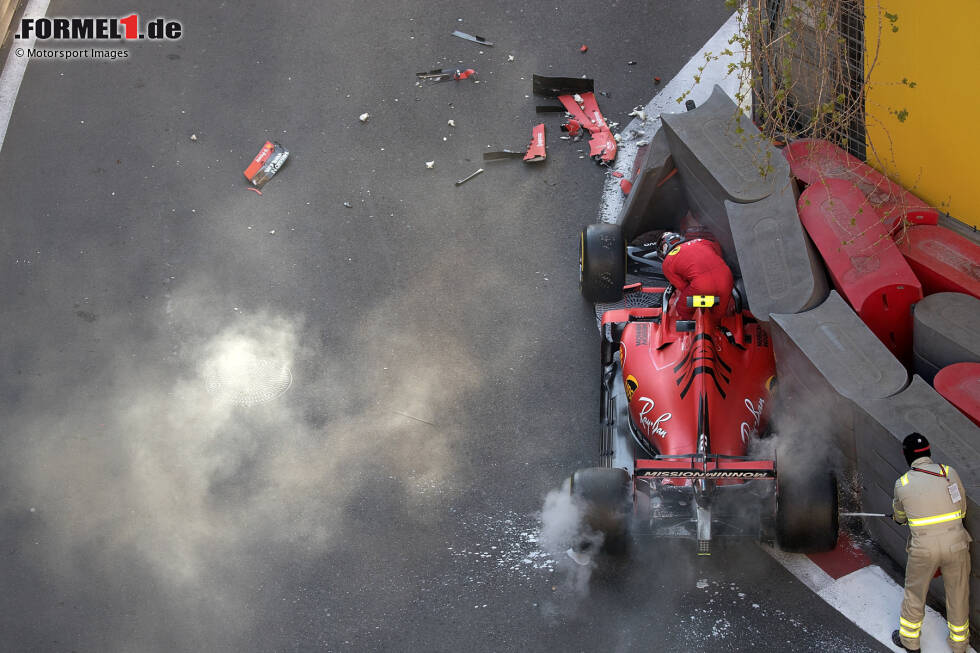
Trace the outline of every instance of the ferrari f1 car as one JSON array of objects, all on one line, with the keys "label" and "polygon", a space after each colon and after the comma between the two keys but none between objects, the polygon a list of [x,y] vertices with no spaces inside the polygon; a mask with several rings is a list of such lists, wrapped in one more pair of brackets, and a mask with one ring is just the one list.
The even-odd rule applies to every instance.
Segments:
[{"label": "ferrari f1 car", "polygon": [[[722,536],[748,536],[777,544],[784,551],[807,552],[830,550],[836,545],[838,526],[838,494],[836,476],[799,443],[787,443],[769,430],[775,379],[775,364],[767,325],[757,320],[743,306],[737,283],[733,298],[693,296],[694,320],[678,318],[676,300],[661,274],[656,245],[637,242],[627,247],[619,224],[593,224],[581,231],[580,284],[585,299],[596,303],[601,333],[600,455],[598,467],[577,470],[571,477],[570,491],[584,502],[587,525],[602,536],[604,550],[616,550],[626,542],[629,531],[696,538],[698,555],[710,555],[712,539]],[[637,283],[626,285],[627,271]]]}]

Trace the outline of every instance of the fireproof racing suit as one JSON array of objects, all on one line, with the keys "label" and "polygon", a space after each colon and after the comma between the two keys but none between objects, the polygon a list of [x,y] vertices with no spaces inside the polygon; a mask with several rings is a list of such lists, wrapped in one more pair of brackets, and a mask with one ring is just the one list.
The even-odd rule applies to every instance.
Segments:
[{"label": "fireproof racing suit", "polygon": [[733,285],[733,274],[721,255],[721,250],[718,244],[711,240],[698,238],[681,243],[668,252],[663,261],[663,274],[674,288],[677,299],[676,309],[680,319],[688,320],[693,318],[694,309],[687,306],[687,297],[695,295],[709,295],[721,297],[721,307],[727,308],[731,300]]},{"label": "fireproof racing suit", "polygon": [[966,494],[958,474],[953,468],[935,463],[928,457],[920,457],[913,461],[910,470],[895,482],[893,504],[893,519],[899,523],[908,523],[911,533],[909,542],[904,595],[901,610],[899,633],[903,646],[910,650],[919,650],[926,595],[937,568],[941,570],[946,592],[946,604],[950,646],[954,653],[964,653],[969,645],[969,581],[971,564],[969,546],[972,539],[962,523],[966,513]]}]

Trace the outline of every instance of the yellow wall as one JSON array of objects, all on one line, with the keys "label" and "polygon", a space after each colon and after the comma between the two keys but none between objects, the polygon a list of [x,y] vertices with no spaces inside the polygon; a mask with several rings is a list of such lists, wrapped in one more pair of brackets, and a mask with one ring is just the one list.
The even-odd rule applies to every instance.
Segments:
[{"label": "yellow wall", "polygon": [[[967,224],[980,226],[980,54],[980,0],[944,0],[940,2],[925,2],[921,0],[866,0],[865,42],[868,89],[866,105],[869,162],[931,204]],[[904,122],[895,114],[907,110]],[[898,17],[894,21],[884,16],[885,12]],[[877,60],[871,63],[880,42]]]}]

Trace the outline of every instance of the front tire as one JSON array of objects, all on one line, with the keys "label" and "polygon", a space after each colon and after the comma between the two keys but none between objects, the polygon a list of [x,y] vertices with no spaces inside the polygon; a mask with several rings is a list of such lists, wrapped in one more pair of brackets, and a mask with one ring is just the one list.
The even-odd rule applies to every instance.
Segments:
[{"label": "front tire", "polygon": [[632,511],[632,489],[629,475],[624,469],[595,467],[577,470],[572,476],[570,486],[572,495],[580,498],[585,503],[584,523],[591,531],[602,534],[601,551],[618,555],[627,549],[629,525],[629,516]]},{"label": "front tire", "polygon": [[613,302],[621,299],[626,275],[626,255],[625,242],[620,225],[602,223],[589,225],[583,229],[580,235],[580,290],[585,299],[591,302]]},{"label": "front tire", "polygon": [[784,551],[798,553],[812,553],[832,550],[837,542],[839,523],[838,489],[836,476],[827,462],[820,459],[806,458],[791,451],[789,446],[783,444],[777,448],[776,509],[775,527],[777,545]]}]

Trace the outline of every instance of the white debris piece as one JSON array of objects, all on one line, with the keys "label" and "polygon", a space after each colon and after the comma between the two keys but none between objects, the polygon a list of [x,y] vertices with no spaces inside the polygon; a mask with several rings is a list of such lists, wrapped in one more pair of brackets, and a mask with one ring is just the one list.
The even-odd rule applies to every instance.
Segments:
[{"label": "white debris piece", "polygon": [[434,166],[435,161],[433,160],[434,161],[429,161],[425,162],[425,165],[427,169],[432,169]]},{"label": "white debris piece", "polygon": [[574,101],[581,106],[584,102],[581,96],[581,95],[576,93],[573,96]]},{"label": "white debris piece", "polygon": [[453,119],[449,119],[447,122],[448,125],[452,127],[455,127],[456,125],[454,120]]},{"label": "white debris piece", "polygon": [[628,115],[632,117],[638,117],[642,122],[646,122],[647,118],[642,106],[636,106]]},{"label": "white debris piece", "polygon": [[510,54],[509,53],[507,61],[514,61],[515,59],[514,55]]},{"label": "white debris piece", "polygon": [[613,135],[614,140],[618,143],[622,142],[621,141],[621,135],[618,133],[617,133]]},{"label": "white debris piece", "polygon": [[367,122],[370,117],[369,113],[365,112],[359,116],[359,120],[362,122]]},{"label": "white debris piece", "polygon": [[197,135],[195,134],[193,134],[190,136],[190,140],[193,141],[197,141],[198,139]]}]

